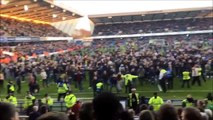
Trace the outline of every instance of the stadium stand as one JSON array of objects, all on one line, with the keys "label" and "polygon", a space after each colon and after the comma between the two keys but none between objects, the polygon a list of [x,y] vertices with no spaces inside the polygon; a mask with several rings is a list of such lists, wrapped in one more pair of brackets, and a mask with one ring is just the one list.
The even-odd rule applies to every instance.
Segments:
[{"label": "stadium stand", "polygon": [[0,32],[0,36],[16,36],[18,37],[23,36],[40,37],[68,37],[68,35],[57,29],[52,26],[47,24],[35,23],[23,21],[12,19],[8,18],[0,17],[1,21],[0,22],[0,27],[1,31]]},{"label": "stadium stand", "polygon": [[171,32],[187,31],[202,30],[209,30],[213,29],[212,22],[212,18],[207,18],[201,19],[197,18],[199,19],[195,19],[177,20],[162,21],[152,22],[143,22],[127,23],[123,23],[117,24],[115,23],[103,25],[97,25],[96,28],[94,32],[95,35],[113,35],[130,34],[149,33],[169,32]]}]

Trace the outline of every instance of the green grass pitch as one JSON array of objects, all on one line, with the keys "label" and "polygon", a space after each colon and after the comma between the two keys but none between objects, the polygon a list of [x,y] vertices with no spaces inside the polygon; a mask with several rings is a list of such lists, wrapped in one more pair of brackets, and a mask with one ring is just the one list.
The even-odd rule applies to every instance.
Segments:
[{"label": "green grass pitch", "polygon": [[[178,79],[176,78],[174,81],[174,89],[172,90],[168,90],[168,92],[166,93],[159,92],[157,87],[156,85],[144,84],[142,87],[137,81],[137,85],[136,87],[139,94],[144,96],[147,97],[151,97],[153,94],[153,92],[158,92],[161,97],[165,99],[183,99],[185,98],[187,94],[191,94],[195,99],[202,99],[206,97],[207,93],[211,92],[212,94],[213,92],[213,78],[211,78],[207,79],[207,82],[202,81],[202,85],[201,87],[197,85],[193,86],[191,86],[191,88],[182,88],[181,87],[182,82]],[[81,93],[78,88],[77,90],[72,83],[71,88],[78,98],[84,99],[93,97],[93,93],[92,89],[88,89],[89,85],[87,80],[84,80],[83,85],[84,90]],[[52,83],[48,86],[50,87],[43,88],[40,80],[38,80],[41,88],[40,92],[35,94],[35,95],[37,98],[41,98],[43,97],[45,93],[47,93],[53,98],[57,98],[57,85],[54,83]],[[28,89],[28,87],[27,82],[23,82],[25,83],[22,83],[22,87],[21,94],[15,93],[15,96],[19,99],[24,99],[25,94]],[[7,95],[6,90],[7,81],[6,80],[4,84],[5,86],[3,91],[0,91],[0,98],[3,98]],[[128,95],[124,93],[124,86],[123,89],[119,96],[126,96]],[[112,91],[116,93],[116,89],[114,87]]]}]

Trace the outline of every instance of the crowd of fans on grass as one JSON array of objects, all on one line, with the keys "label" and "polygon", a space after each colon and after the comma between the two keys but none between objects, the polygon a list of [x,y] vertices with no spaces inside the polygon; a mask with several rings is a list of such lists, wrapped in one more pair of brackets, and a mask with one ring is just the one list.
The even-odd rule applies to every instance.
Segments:
[{"label": "crowd of fans on grass", "polygon": [[[133,87],[138,87],[145,84],[150,84],[154,85],[158,84],[158,78],[161,67],[171,72],[170,77],[173,78],[168,81],[167,89],[173,89],[173,81],[177,78],[182,82],[183,71],[188,70],[192,76],[190,82],[193,82],[193,77],[192,72],[194,68],[202,68],[202,75],[196,83],[200,86],[202,85],[202,81],[206,81],[212,77],[213,62],[212,59],[212,50],[209,44],[198,44],[190,45],[184,40],[177,45],[174,45],[174,42],[163,45],[157,45],[149,44],[146,40],[142,41],[132,41],[127,39],[125,40],[107,42],[97,41],[91,46],[77,51],[69,52],[62,54],[47,56],[40,58],[35,58],[28,60],[19,59],[17,62],[13,62],[6,64],[1,64],[1,74],[4,76],[2,80],[10,80],[17,84],[17,89],[20,93],[21,85],[19,81],[27,80],[30,92],[34,92],[35,86],[39,87],[38,81],[40,78],[43,83],[43,87],[49,86],[50,83],[58,82],[61,81],[69,85],[73,85],[81,91],[87,88],[83,88],[83,82],[89,82],[89,88],[94,88],[96,81],[102,81],[104,85],[104,91],[113,91],[113,87],[119,93],[125,88],[126,92],[130,91],[124,81],[121,76],[127,74],[138,76],[138,79],[133,79]],[[67,47],[66,42],[56,42],[58,43],[44,44],[34,44],[33,47],[36,46],[35,50],[43,49],[48,50],[55,44],[55,49],[62,49]],[[30,49],[30,45],[22,46],[16,46],[20,50],[26,51],[20,48]],[[134,84],[136,80],[141,84]]]}]

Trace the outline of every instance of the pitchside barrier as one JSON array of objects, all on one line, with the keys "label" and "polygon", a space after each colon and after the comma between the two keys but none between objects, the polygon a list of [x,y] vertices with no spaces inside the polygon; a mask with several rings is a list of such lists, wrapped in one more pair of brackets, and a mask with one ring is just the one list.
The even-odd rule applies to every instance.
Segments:
[{"label": "pitchside barrier", "polygon": [[[50,109],[53,111],[57,111],[64,112],[66,111],[66,107],[64,102],[54,102],[53,107],[52,105]],[[20,120],[28,120],[28,116],[24,115],[23,102],[19,102],[17,108],[20,112],[20,117],[19,115]],[[128,109],[128,102],[127,97],[120,97],[120,102],[122,105],[124,109]],[[182,100],[171,100],[171,104],[177,107],[182,105]],[[79,99],[82,103],[87,102],[91,102],[93,98],[81,98]],[[145,103],[148,103],[149,98],[145,98]],[[164,102],[168,101],[169,100],[164,100]]]},{"label": "pitchside barrier", "polygon": [[[57,111],[64,112],[66,111],[66,107],[64,102],[60,101],[62,102],[55,101],[53,105],[52,105],[50,109],[52,110],[50,111]],[[122,105],[124,109],[128,109],[128,101],[126,97],[120,97],[120,102]],[[17,108],[19,111],[21,115],[24,115],[25,114],[23,106],[24,102],[18,102]],[[182,104],[182,100],[171,100],[171,104],[175,106],[181,106]],[[80,98],[79,101],[81,101],[83,103],[87,102],[91,102],[93,98]],[[149,98],[145,98],[145,103],[148,103]],[[165,103],[167,100],[164,100]]]}]

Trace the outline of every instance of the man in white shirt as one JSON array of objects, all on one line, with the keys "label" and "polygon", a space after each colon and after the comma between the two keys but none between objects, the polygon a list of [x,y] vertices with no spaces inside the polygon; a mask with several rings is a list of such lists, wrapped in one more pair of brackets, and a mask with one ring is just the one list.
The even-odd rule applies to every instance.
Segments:
[{"label": "man in white shirt", "polygon": [[165,76],[167,71],[165,69],[161,68],[160,67],[159,81],[159,83],[164,93],[167,91],[166,84],[166,77]]},{"label": "man in white shirt", "polygon": [[48,87],[47,75],[45,70],[43,68],[40,74],[42,79],[43,87],[46,87],[44,86]]},{"label": "man in white shirt", "polygon": [[199,72],[199,67],[196,63],[196,66],[195,64],[193,68],[192,66],[192,85],[196,84],[194,83],[197,82],[200,87],[201,85],[201,84]]}]

